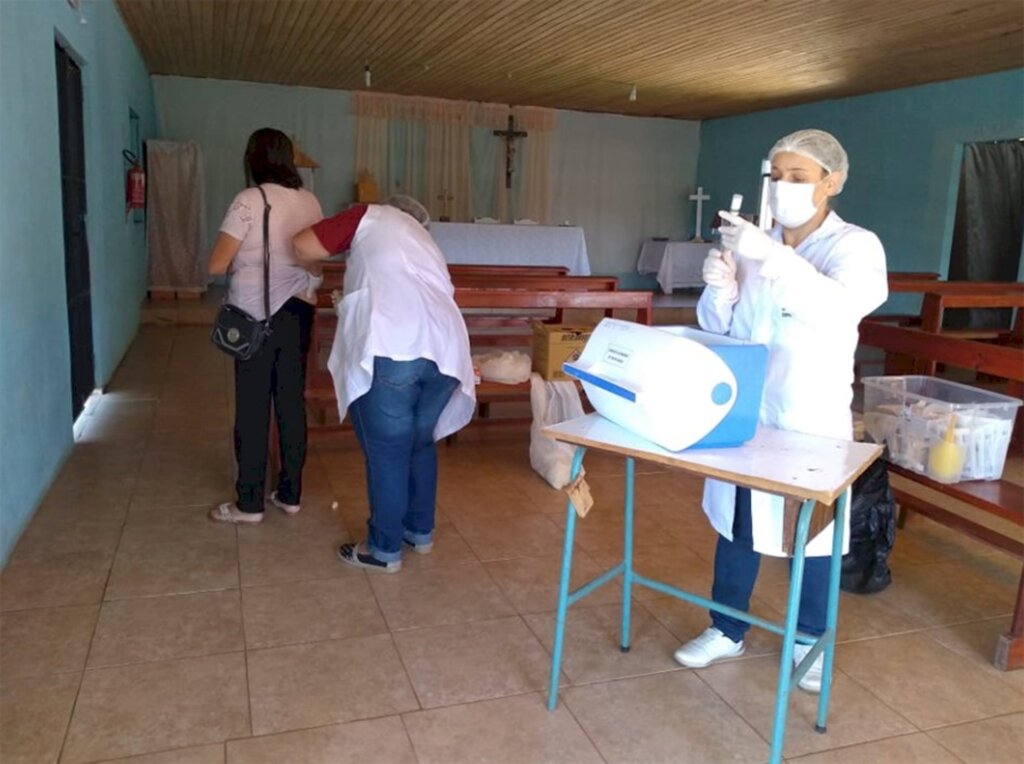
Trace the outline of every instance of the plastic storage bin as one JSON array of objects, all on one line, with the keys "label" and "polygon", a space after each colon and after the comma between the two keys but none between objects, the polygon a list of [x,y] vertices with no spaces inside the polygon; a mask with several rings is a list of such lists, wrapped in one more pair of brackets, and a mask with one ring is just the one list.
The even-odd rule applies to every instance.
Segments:
[{"label": "plastic storage bin", "polygon": [[604,319],[594,330],[579,359],[562,366],[567,374],[581,380],[590,402],[602,416],[670,451],[677,451],[692,447],[724,447],[741,445],[755,435],[767,360],[767,350],[764,346],[684,327],[653,327],[612,319]]},{"label": "plastic storage bin", "polygon": [[[968,480],[993,480],[1001,477],[1017,411],[1022,402],[1018,399],[966,385],[928,376],[883,376],[864,378],[864,426],[867,436],[877,443],[888,444],[891,462],[945,483],[953,483]],[[930,469],[930,452],[943,441],[955,415],[953,441],[962,455],[962,469],[953,474],[937,474]]]}]

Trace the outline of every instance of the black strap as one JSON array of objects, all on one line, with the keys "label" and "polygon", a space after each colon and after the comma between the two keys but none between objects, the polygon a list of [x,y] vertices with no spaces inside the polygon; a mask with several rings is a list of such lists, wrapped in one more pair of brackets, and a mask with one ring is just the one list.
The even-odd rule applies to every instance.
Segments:
[{"label": "black strap", "polygon": [[269,264],[270,260],[269,239],[269,218],[271,207],[262,186],[257,186],[265,205],[263,217],[263,242],[264,264],[263,272],[264,280],[264,306],[265,314],[264,323],[269,324],[271,320],[269,292]]}]

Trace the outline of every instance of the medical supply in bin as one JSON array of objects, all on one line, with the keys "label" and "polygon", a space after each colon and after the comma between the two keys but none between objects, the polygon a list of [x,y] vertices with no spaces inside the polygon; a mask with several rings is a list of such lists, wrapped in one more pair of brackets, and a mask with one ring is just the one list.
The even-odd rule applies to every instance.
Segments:
[{"label": "medical supply in bin", "polygon": [[767,347],[686,327],[654,327],[608,318],[597,324],[578,361],[563,364],[565,373],[580,380],[592,405],[602,416],[672,452],[691,447],[735,447],[752,438],[756,431],[767,360]]},{"label": "medical supply in bin", "polygon": [[[891,462],[944,483],[953,483],[965,480],[995,480],[1001,478],[1017,412],[1022,400],[931,376],[911,376],[864,377],[864,426],[867,436],[875,442],[888,444]],[[962,463],[958,465],[954,449],[962,453]],[[931,456],[939,448],[938,459]]]},{"label": "medical supply in bin", "polygon": [[964,449],[955,442],[955,434],[956,414],[952,414],[950,418],[944,438],[930,449],[928,461],[928,473],[938,480],[945,481],[958,479],[962,472],[964,457]]}]

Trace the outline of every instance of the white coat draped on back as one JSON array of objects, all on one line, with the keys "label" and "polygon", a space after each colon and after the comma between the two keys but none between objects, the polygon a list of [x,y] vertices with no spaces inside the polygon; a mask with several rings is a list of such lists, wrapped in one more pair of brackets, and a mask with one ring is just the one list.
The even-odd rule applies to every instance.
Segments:
[{"label": "white coat draped on back", "polygon": [[[884,302],[888,294],[885,255],[880,241],[873,233],[846,222],[832,211],[818,228],[801,243],[762,262],[737,257],[739,296],[736,302],[716,296],[714,289],[706,288],[697,305],[698,322],[704,330],[765,344],[770,349],[759,422],[768,427],[845,440],[852,439],[852,398],[853,364],[860,320]],[[783,498],[753,490],[751,504],[755,551],[782,557]],[[735,485],[709,479],[705,482],[703,508],[717,532],[731,540],[735,507]],[[831,554],[832,532],[831,524],[808,544],[807,555],[822,556]],[[770,232],[774,239],[782,241],[781,227]]]},{"label": "white coat draped on back", "polygon": [[338,305],[339,323],[328,364],[335,386],[340,415],[344,417],[349,404],[369,391],[373,377],[373,358],[379,356],[402,362],[424,358],[434,361],[441,373],[460,382],[440,417],[434,431],[435,441],[457,431],[471,420],[475,407],[475,385],[467,328],[454,299],[454,289],[443,256],[427,230],[418,224],[408,224],[412,219],[403,212],[385,205],[369,205],[352,240],[344,281],[343,298]]}]

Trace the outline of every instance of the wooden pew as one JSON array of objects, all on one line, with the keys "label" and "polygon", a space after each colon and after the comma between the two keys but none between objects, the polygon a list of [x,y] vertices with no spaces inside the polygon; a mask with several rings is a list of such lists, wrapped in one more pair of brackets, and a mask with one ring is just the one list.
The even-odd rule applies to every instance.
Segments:
[{"label": "wooden pew", "polygon": [[[514,276],[535,276],[560,277],[568,275],[568,267],[562,266],[485,265],[466,264],[449,264],[448,269],[453,279],[457,276],[478,277],[492,277],[498,280]],[[344,261],[327,261],[323,263],[324,281],[322,288],[327,289],[341,289],[346,265]]]},{"label": "wooden pew", "polygon": [[[918,316],[888,315],[870,316],[867,320],[873,322],[888,322],[906,326],[916,326],[931,332],[963,339],[993,340],[1020,346],[1024,343],[1024,311],[1020,310],[1024,296],[1024,282],[948,282],[925,279],[889,280],[890,293],[922,293],[922,307]],[[1016,308],[1017,312],[1013,326],[1005,329],[950,329],[943,326],[946,309],[971,308],[972,307]],[[925,359],[913,360],[893,354],[887,359],[886,374],[912,373],[935,373],[936,363]]]},{"label": "wooden pew", "polygon": [[[926,331],[945,334],[965,339],[984,339],[1001,340],[1013,344],[1020,345],[1024,336],[1022,329],[1022,319],[1024,312],[1020,310],[1024,305],[1024,284],[1008,284],[1004,292],[978,293],[946,293],[938,292],[924,294],[921,312],[921,328]],[[982,329],[950,330],[943,327],[946,310],[960,308],[1013,308],[1017,310],[1016,318],[1013,325],[1005,330],[991,329]],[[934,373],[934,362],[932,364],[928,373]]]},{"label": "wooden pew", "polygon": [[[464,313],[474,354],[490,350],[531,349],[533,332],[532,324],[535,319],[558,324],[564,310],[600,311],[607,316],[628,311],[628,316],[639,323],[650,325],[652,321],[652,296],[650,292],[617,291],[612,292],[540,291],[465,288],[456,288],[455,300]],[[484,381],[477,388],[478,424],[498,424],[521,423],[529,421],[521,418],[489,419],[491,404],[529,400],[530,382],[512,385]]]},{"label": "wooden pew", "polygon": [[[464,312],[474,352],[491,349],[529,348],[532,343],[532,321],[538,319],[551,322],[565,310],[591,310],[609,314],[626,311],[638,322],[650,325],[653,313],[651,292],[606,291],[604,282],[597,276],[599,291],[505,289],[455,288],[455,301]],[[337,410],[333,382],[326,366],[338,321],[329,290],[321,289],[318,293],[318,306],[313,327],[313,335],[306,373],[306,401],[311,413],[310,429],[336,429],[326,414]],[[482,414],[488,414],[490,403],[529,399],[529,383],[513,385],[485,382],[476,388]],[[562,277],[568,285],[578,278],[595,277]]]},{"label": "wooden pew", "polygon": [[498,275],[471,274],[456,272],[451,275],[453,285],[457,288],[498,289],[508,289],[538,291],[592,291],[605,292],[616,291],[618,287],[617,277],[591,276],[552,276],[528,274]]},{"label": "wooden pew", "polygon": [[[940,363],[1001,378],[1018,387],[1024,383],[1024,349],[949,336],[920,329],[893,326],[882,322],[866,320],[860,326],[862,344],[883,349],[887,352],[907,355],[931,365]],[[927,477],[894,465],[889,468],[892,474],[978,511],[995,516],[1019,528],[1024,528],[1024,488],[1007,480],[963,482],[951,485],[941,484]],[[953,503],[941,506],[909,489],[904,490],[895,483],[892,493],[902,512],[901,527],[907,510],[913,510],[947,526],[1021,557],[1024,551],[1019,532],[1014,536],[1004,535],[949,508]],[[1024,667],[1024,571],[1021,573],[1010,630],[1001,637],[993,662],[996,667],[1005,670]],[[1023,418],[1018,410],[1018,424]]]},{"label": "wooden pew", "polygon": [[927,293],[956,294],[1003,294],[1010,293],[1024,289],[1024,284],[1017,282],[983,282],[961,281],[941,281],[929,278],[893,278],[890,273],[889,284],[889,293]]},{"label": "wooden pew", "polygon": [[[457,272],[452,274],[452,280],[455,288],[496,289],[504,289],[538,291],[607,292],[612,292],[618,290],[618,279],[614,277],[588,276],[567,276],[521,275],[486,275]],[[559,308],[555,312],[553,322],[560,323],[563,319],[563,309]],[[613,312],[609,309],[605,315],[610,316]]]}]

